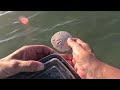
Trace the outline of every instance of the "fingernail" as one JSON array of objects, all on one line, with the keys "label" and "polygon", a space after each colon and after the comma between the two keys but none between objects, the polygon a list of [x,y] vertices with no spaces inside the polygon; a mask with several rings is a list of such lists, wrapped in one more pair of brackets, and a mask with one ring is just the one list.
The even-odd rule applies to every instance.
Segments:
[{"label": "fingernail", "polygon": [[69,36],[68,41],[71,41],[73,39],[70,37]]},{"label": "fingernail", "polygon": [[44,69],[44,64],[42,63],[37,66],[37,71],[40,71]]}]

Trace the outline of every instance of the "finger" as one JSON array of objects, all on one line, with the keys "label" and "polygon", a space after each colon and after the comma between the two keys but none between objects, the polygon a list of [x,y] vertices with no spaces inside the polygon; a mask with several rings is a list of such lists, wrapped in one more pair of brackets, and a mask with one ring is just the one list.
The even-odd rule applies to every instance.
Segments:
[{"label": "finger", "polygon": [[86,75],[87,74],[83,71],[79,69],[78,71],[77,69],[77,74],[81,77],[79,78],[85,79]]},{"label": "finger", "polygon": [[68,38],[67,41],[68,45],[74,50],[76,47],[79,48],[77,47],[82,48],[81,45],[75,42],[74,39],[70,38]]},{"label": "finger", "polygon": [[80,39],[78,38],[74,38],[74,40],[79,44],[83,46],[81,47],[89,47],[89,45]]},{"label": "finger", "polygon": [[79,40],[80,44],[82,43],[86,43],[81,40],[82,39],[77,38],[73,38],[74,42],[75,41]]},{"label": "finger", "polygon": [[89,45],[78,38],[74,38],[75,41],[79,44],[85,49],[91,51],[94,51],[92,50],[91,49]]},{"label": "finger", "polygon": [[49,47],[44,45],[40,45],[42,46],[37,46],[35,49],[36,53],[38,58],[40,59],[51,54],[56,53],[58,53],[56,51]]},{"label": "finger", "polygon": [[75,63],[74,68],[76,72],[78,70],[77,63]]},{"label": "finger", "polygon": [[72,62],[72,58],[74,57],[70,54],[58,54],[61,56],[73,67],[74,66]]},{"label": "finger", "polygon": [[28,45],[30,46],[25,46],[25,48],[30,49],[31,49],[31,48],[36,50],[37,53],[41,53],[48,54],[56,53],[56,51],[55,51],[51,48],[47,46],[43,45]]},{"label": "finger", "polygon": [[18,70],[17,68],[18,72],[31,72],[40,71],[44,69],[44,64],[40,62],[31,60],[29,61],[20,61],[18,60],[17,64],[18,62]]},{"label": "finger", "polygon": [[30,59],[38,60],[50,54],[57,53],[56,51],[55,51],[51,48],[47,46],[43,45],[28,45],[30,46],[25,46],[21,49],[24,51],[28,54],[29,57],[32,57]]},{"label": "finger", "polygon": [[72,62],[74,66],[76,63],[76,61],[73,57]]}]

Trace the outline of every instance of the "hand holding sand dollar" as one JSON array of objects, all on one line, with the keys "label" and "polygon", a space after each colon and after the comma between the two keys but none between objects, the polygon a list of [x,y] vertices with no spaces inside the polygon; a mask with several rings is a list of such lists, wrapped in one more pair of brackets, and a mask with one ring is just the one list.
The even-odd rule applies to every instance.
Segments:
[{"label": "hand holding sand dollar", "polygon": [[70,50],[70,48],[67,43],[67,39],[70,37],[72,38],[72,37],[68,32],[64,31],[60,31],[56,33],[52,36],[51,41],[52,44],[54,48],[55,48],[59,51],[64,52]]}]

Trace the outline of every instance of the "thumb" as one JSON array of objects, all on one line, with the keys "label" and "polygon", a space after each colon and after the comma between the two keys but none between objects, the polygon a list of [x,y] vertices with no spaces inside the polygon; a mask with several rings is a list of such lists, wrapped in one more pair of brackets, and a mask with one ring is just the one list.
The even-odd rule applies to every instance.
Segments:
[{"label": "thumb", "polygon": [[81,45],[76,42],[71,38],[68,38],[67,41],[68,45],[73,49],[71,50],[75,50],[77,48],[81,48]]},{"label": "thumb", "polygon": [[18,68],[19,72],[31,72],[40,71],[44,69],[44,64],[40,62],[31,60],[29,61],[19,61],[19,63]]}]

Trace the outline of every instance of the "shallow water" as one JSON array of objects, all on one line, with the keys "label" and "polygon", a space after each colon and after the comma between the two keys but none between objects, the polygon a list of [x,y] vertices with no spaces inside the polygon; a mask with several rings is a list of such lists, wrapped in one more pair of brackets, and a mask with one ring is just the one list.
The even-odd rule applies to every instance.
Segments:
[{"label": "shallow water", "polygon": [[[50,44],[50,39],[55,32],[60,31],[66,31],[70,33],[73,37],[77,37],[80,38],[89,44],[93,49],[97,56],[103,60],[105,62],[116,67],[120,67],[120,54],[119,56],[120,50],[120,41],[119,43],[120,37],[120,12],[118,11],[110,11],[112,12],[104,11],[0,11],[0,58],[2,58],[8,55],[21,47],[25,45],[33,45],[39,44],[37,45],[43,44],[52,47],[51,42]],[[30,25],[24,25],[19,22],[18,19],[19,16],[23,16],[28,17],[30,21]]]}]

